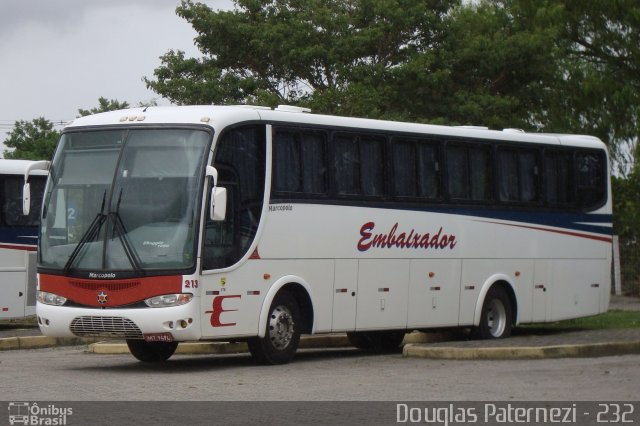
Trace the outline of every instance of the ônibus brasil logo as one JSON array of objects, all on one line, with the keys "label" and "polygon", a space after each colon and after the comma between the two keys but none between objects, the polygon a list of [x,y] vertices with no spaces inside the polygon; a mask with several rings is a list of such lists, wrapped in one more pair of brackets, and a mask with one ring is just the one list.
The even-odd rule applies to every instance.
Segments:
[{"label": "\u00f4nibus brasil logo", "polygon": [[73,414],[73,409],[69,407],[60,407],[54,404],[48,404],[41,406],[37,403],[23,402],[9,402],[8,407],[8,419],[10,425],[49,425],[54,426],[67,425],[68,418]]}]

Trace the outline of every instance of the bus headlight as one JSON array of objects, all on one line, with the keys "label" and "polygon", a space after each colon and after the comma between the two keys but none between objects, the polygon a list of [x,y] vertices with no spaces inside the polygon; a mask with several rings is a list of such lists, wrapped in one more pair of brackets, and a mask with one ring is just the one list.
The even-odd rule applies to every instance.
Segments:
[{"label": "bus headlight", "polygon": [[193,297],[193,295],[189,293],[183,293],[179,294],[170,294],[152,297],[145,300],[145,303],[150,307],[167,307],[183,305],[191,301]]},{"label": "bus headlight", "polygon": [[51,293],[39,291],[37,293],[37,300],[41,303],[49,305],[60,306],[64,305],[68,298]]}]

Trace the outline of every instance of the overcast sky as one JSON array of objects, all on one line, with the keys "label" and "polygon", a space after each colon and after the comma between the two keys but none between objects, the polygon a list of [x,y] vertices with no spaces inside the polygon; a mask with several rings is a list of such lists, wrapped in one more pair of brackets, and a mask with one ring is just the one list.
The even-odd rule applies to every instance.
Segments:
[{"label": "overcast sky", "polygon": [[[147,88],[141,79],[145,76],[152,77],[154,69],[160,65],[159,57],[170,49],[183,50],[190,56],[201,56],[192,43],[196,33],[187,22],[174,13],[179,0],[0,0],[0,141],[3,141],[16,120],[31,120],[41,116],[55,122],[67,121],[76,117],[78,108],[89,109],[97,106],[99,97],[126,101],[134,107],[138,102],[156,99],[160,105],[169,104]],[[215,9],[232,7],[232,0],[199,0]]]}]

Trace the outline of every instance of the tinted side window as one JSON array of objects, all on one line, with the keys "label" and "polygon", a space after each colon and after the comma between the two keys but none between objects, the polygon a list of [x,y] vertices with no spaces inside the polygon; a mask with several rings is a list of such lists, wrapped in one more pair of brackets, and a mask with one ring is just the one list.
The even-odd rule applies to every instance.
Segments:
[{"label": "tinted side window", "polygon": [[366,135],[340,133],[335,135],[333,139],[334,147],[333,163],[335,172],[335,186],[337,195],[349,195],[380,196],[384,195],[384,145],[385,139],[381,137]]},{"label": "tinted side window", "polygon": [[575,186],[573,180],[573,170],[572,153],[568,151],[546,151],[544,155],[544,186],[545,200],[548,205],[554,207],[564,206],[569,207],[575,203]]},{"label": "tinted side window", "polygon": [[30,213],[27,217],[23,215],[23,207],[22,203],[24,179],[24,176],[12,176],[6,175],[1,178],[2,216],[2,226],[36,227],[39,223],[46,176],[30,176],[29,181],[31,188],[31,196]]},{"label": "tinted side window", "polygon": [[499,149],[497,156],[498,179],[499,185],[499,197],[500,201],[529,203],[539,201],[539,171],[538,156],[537,152],[532,150],[510,149]]},{"label": "tinted side window", "polygon": [[606,169],[605,157],[599,152],[577,152],[575,158],[576,176],[577,186],[577,198],[579,207],[585,209],[598,207],[603,201],[606,195]]},{"label": "tinted side window", "polygon": [[448,194],[451,199],[463,201],[489,201],[493,198],[492,193],[491,151],[489,146],[460,144],[451,144],[447,146],[447,178]]},{"label": "tinted side window", "polygon": [[439,148],[438,144],[415,140],[395,140],[392,146],[394,195],[398,197],[405,197],[435,199],[440,197],[441,179],[439,157]]},{"label": "tinted side window", "polygon": [[326,134],[318,132],[277,129],[273,141],[273,191],[279,193],[314,194],[326,194],[326,176],[327,172],[326,161]]}]

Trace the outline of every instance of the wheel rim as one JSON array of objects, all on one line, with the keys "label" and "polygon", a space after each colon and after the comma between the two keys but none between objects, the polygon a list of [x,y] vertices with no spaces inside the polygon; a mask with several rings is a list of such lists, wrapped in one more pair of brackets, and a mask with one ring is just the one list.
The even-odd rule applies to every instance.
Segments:
[{"label": "wheel rim", "polygon": [[271,313],[269,324],[269,336],[273,347],[279,350],[285,349],[291,341],[295,332],[295,326],[291,312],[287,306],[278,306]]},{"label": "wheel rim", "polygon": [[505,330],[507,321],[505,305],[498,299],[492,299],[488,307],[487,314],[487,325],[489,332],[493,337],[497,338],[502,336]]}]

